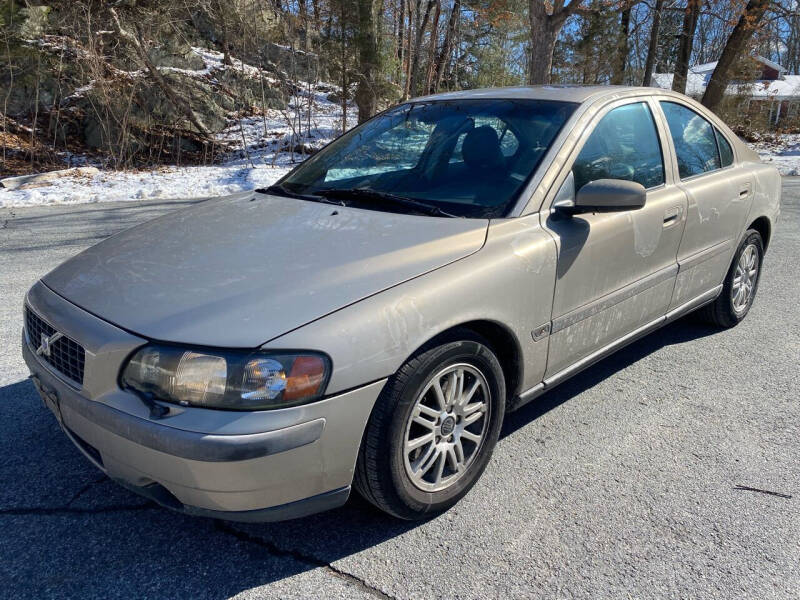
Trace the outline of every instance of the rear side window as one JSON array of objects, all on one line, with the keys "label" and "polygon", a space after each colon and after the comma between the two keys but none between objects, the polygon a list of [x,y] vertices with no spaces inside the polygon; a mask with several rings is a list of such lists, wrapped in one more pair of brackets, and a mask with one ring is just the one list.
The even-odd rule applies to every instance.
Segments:
[{"label": "rear side window", "polygon": [[725,167],[729,166],[733,163],[734,157],[733,151],[731,146],[721,132],[715,128],[715,133],[717,138],[719,149],[721,162],[721,166]]},{"label": "rear side window", "polygon": [[675,149],[681,179],[719,169],[721,165],[717,144],[713,127],[708,121],[692,110],[680,104],[662,101],[661,106],[665,114]]},{"label": "rear side window", "polygon": [[605,178],[635,181],[647,188],[655,187],[664,183],[664,171],[662,153],[655,124],[651,112],[645,102],[622,105],[612,110],[601,119],[586,142],[573,166],[576,191],[591,181]]}]

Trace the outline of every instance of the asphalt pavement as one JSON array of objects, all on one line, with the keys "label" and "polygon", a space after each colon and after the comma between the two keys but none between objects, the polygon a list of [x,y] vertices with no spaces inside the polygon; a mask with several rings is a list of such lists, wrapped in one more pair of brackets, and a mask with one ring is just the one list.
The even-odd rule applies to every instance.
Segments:
[{"label": "asphalt pavement", "polygon": [[630,346],[508,417],[492,461],[474,490],[450,512],[424,523],[402,523],[379,513],[355,496],[341,509],[287,523],[243,525],[182,516],[162,509],[116,486],[89,464],[64,436],[30,384],[19,350],[24,293],[39,277],[65,259],[117,231],[187,204],[174,202],[115,203],[0,210],[0,557],[0,596],[12,598],[322,598],[800,598],[800,178],[784,179],[783,212],[765,261],[758,297],[747,319],[733,330],[719,331],[685,318]]}]

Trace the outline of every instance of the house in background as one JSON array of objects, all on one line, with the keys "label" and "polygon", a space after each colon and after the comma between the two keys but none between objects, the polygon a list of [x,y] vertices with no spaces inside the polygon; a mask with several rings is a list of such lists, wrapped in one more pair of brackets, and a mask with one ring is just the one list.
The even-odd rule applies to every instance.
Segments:
[{"label": "house in background", "polygon": [[[750,58],[750,63],[741,70],[744,74],[741,79],[730,83],[726,91],[726,96],[735,96],[742,100],[738,110],[744,116],[763,119],[766,124],[772,127],[785,127],[800,126],[800,75],[788,75],[786,69],[780,65],[763,57],[757,55]],[[699,100],[702,96],[717,64],[716,61],[695,66],[688,71],[686,94]],[[673,78],[672,73],[655,73],[653,78],[652,86],[671,90]]]}]

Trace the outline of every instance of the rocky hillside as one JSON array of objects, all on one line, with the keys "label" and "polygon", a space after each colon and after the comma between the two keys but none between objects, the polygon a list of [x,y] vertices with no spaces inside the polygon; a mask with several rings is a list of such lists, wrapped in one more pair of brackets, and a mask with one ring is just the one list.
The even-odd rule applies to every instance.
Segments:
[{"label": "rocky hillside", "polygon": [[0,104],[3,152],[0,175],[59,166],[76,153],[108,167],[122,168],[160,164],[210,164],[235,147],[248,144],[243,137],[230,136],[231,127],[242,119],[283,111],[292,133],[283,143],[291,151],[310,151],[302,138],[312,133],[309,119],[305,130],[297,105],[325,90],[336,102],[342,95],[334,86],[320,84],[322,73],[317,56],[273,42],[269,12],[260,11],[252,17],[260,21],[264,36],[238,45],[239,53],[231,53],[213,13],[202,10],[202,4],[176,12],[160,3],[121,2],[116,9],[105,3],[83,5],[83,12],[76,10],[77,3],[57,2],[31,7],[17,2],[0,2],[0,22],[5,50],[0,69]]}]

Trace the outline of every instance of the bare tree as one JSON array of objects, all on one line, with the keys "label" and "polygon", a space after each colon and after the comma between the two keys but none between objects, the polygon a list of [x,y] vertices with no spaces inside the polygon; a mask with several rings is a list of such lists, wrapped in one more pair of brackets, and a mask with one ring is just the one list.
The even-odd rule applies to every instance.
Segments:
[{"label": "bare tree", "polygon": [[672,90],[685,94],[690,60],[693,48],[695,32],[702,3],[702,0],[688,0],[687,5],[685,10],[676,63],[672,85]]},{"label": "bare tree", "polygon": [[451,60],[456,30],[460,18],[461,6],[461,0],[454,0],[448,22],[442,47],[434,66],[434,74],[431,92],[435,92],[440,88],[444,73],[445,67]]},{"label": "bare tree", "polygon": [[633,3],[626,3],[621,11],[620,26],[614,69],[611,80],[611,84],[620,85],[624,83],[625,77],[625,70],[627,62],[629,50],[628,42],[631,12]]},{"label": "bare tree", "polygon": [[[417,18],[418,22],[415,41],[415,47],[412,62],[409,89],[409,93],[414,96],[417,92],[419,79],[419,66],[422,42],[429,18],[434,4],[436,0],[427,0],[425,11],[421,22]],[[420,17],[418,12],[417,17]]]},{"label": "bare tree", "polygon": [[358,120],[360,124],[375,114],[377,105],[376,77],[379,66],[379,53],[376,24],[376,0],[357,0],[358,20],[357,42],[359,59],[359,77],[357,89],[355,95],[355,100],[358,107]]},{"label": "bare tree", "polygon": [[643,78],[642,82],[642,86],[650,86],[652,81],[652,77],[655,65],[658,48],[658,42],[662,9],[663,11],[664,0],[656,0],[652,13],[652,21],[647,54]]},{"label": "bare tree", "polygon": [[742,55],[754,32],[758,29],[771,0],[749,0],[736,25],[730,35],[715,69],[709,81],[701,102],[707,107],[713,110],[719,105],[730,80],[732,68],[737,59]]},{"label": "bare tree", "polygon": [[557,39],[567,19],[577,12],[586,10],[584,0],[573,0],[565,5],[565,0],[553,0],[552,4],[543,0],[529,0],[530,41],[529,46],[529,64],[528,83],[533,84],[546,84],[550,82],[552,67],[553,53]]},{"label": "bare tree", "polygon": [[436,0],[434,16],[431,22],[431,34],[428,52],[428,61],[426,73],[425,88],[425,93],[432,93],[434,70],[435,66],[436,52],[439,35],[439,22],[441,14],[441,0]]}]

